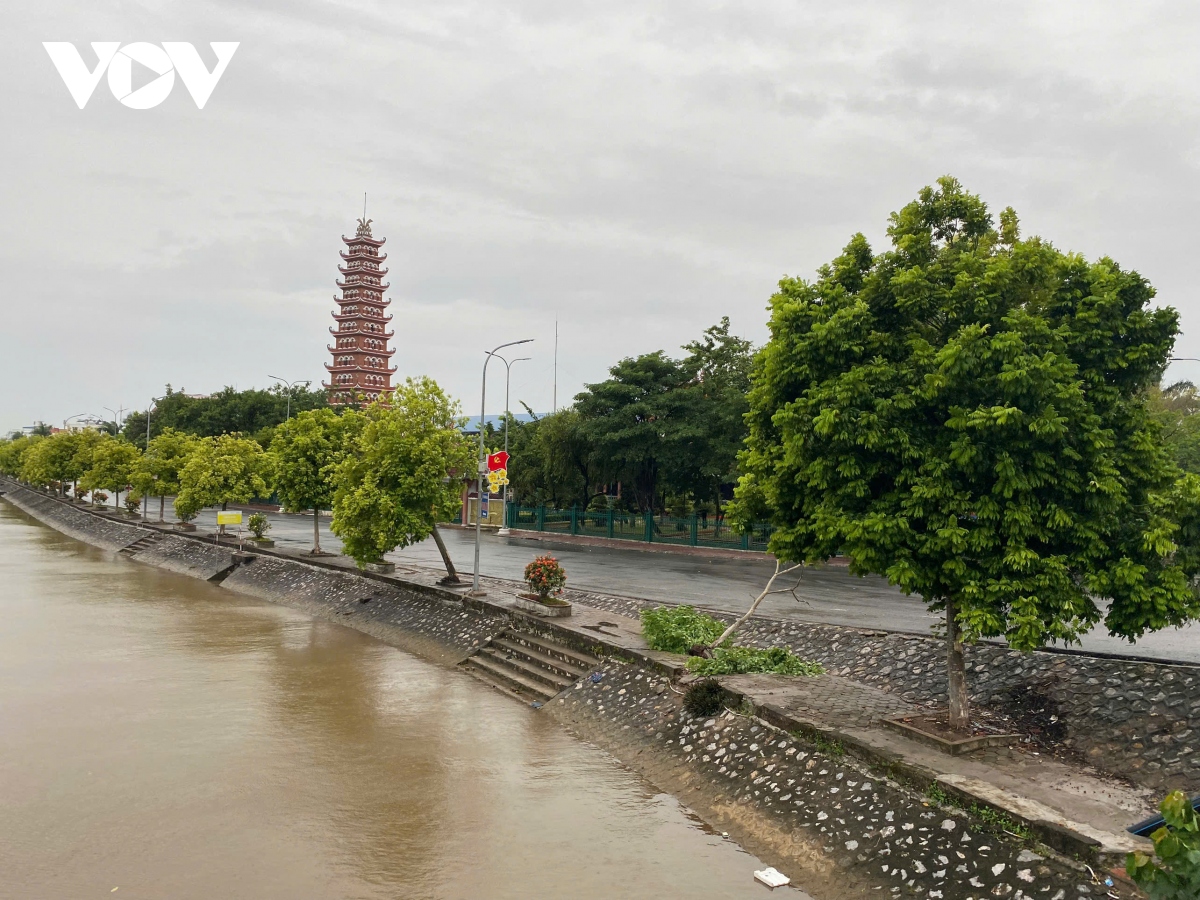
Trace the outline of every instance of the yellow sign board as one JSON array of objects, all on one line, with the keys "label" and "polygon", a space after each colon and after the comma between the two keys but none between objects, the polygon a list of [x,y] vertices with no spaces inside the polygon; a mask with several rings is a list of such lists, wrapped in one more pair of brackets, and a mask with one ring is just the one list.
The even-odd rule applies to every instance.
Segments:
[{"label": "yellow sign board", "polygon": [[238,511],[217,511],[217,525],[239,525],[243,523],[242,512]]}]

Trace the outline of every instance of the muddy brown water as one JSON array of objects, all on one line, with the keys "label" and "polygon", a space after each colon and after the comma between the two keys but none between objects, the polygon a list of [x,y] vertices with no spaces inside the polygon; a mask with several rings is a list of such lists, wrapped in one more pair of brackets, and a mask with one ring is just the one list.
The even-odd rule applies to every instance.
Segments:
[{"label": "muddy brown water", "polygon": [[675,802],[601,752],[568,736],[553,723],[453,669],[437,667],[349,629],[106,554],[66,538],[0,501],[0,896],[39,898],[427,898],[762,898],[769,892],[751,879],[763,862],[708,829]]}]

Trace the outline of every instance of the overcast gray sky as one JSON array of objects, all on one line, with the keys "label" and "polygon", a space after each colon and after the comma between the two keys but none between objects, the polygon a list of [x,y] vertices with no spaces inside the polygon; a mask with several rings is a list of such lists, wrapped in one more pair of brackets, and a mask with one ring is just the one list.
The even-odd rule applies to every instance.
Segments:
[{"label": "overcast gray sky", "polygon": [[[533,336],[532,360],[513,369],[513,396],[540,411],[551,406],[554,321],[559,320],[558,398],[561,404],[620,357],[683,344],[727,313],[737,333],[765,340],[765,303],[783,274],[808,276],[860,229],[881,249],[888,216],[941,174],[953,173],[997,210],[1013,204],[1024,229],[1091,258],[1106,254],[1144,274],[1183,316],[1178,356],[1200,356],[1200,310],[1192,283],[1200,157],[1199,6],[1181,3],[752,2],[364,2],[10,2],[4,12],[2,83],[0,430],[123,406],[140,409],[168,383],[192,392],[270,384],[269,376],[322,379],[342,234],[352,234],[365,190],[376,234],[387,237],[399,375],[432,375],[476,414],[483,350],[504,341]],[[76,108],[41,42],[74,41],[91,66],[90,41],[194,42],[211,67],[210,40],[242,43],[204,110],[198,110],[181,83],[160,107],[138,111],[120,105],[103,79],[84,111]],[[1179,363],[1168,374],[1200,379],[1200,364]]]}]

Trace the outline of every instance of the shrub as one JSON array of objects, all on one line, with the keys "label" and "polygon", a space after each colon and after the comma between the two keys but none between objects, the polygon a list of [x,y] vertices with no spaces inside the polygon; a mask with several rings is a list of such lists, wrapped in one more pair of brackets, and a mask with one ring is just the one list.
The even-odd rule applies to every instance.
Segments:
[{"label": "shrub", "polygon": [[256,539],[262,540],[266,532],[270,530],[271,524],[266,515],[260,512],[257,512],[250,515],[247,521],[247,527]]},{"label": "shrub", "polygon": [[106,493],[99,491],[94,491],[92,494],[92,501],[93,505],[105,505],[109,498]]},{"label": "shrub", "polygon": [[640,614],[643,634],[652,649],[661,651],[685,654],[696,645],[709,645],[718,638],[725,629],[725,625],[712,617],[699,613],[691,606],[659,607],[652,609],[643,609]]},{"label": "shrub", "polygon": [[683,705],[685,710],[690,714],[697,717],[705,717],[714,715],[721,710],[723,703],[723,690],[718,682],[710,678],[706,678],[695,682],[688,687],[684,695]]},{"label": "shrub", "polygon": [[1200,817],[1182,791],[1175,791],[1168,795],[1159,806],[1166,824],[1151,834],[1156,860],[1140,852],[1131,853],[1126,860],[1126,871],[1136,884],[1154,900],[1193,900],[1200,895]]},{"label": "shrub", "polygon": [[693,657],[688,659],[689,671],[706,676],[765,673],[798,676],[816,676],[824,673],[824,668],[820,664],[802,659],[786,648],[776,647],[765,650],[740,647],[720,647],[714,650],[712,659]]},{"label": "shrub", "polygon": [[141,499],[135,495],[131,494],[126,496],[124,505],[128,513],[132,515],[137,513],[141,506]]},{"label": "shrub", "polygon": [[560,590],[566,584],[566,574],[554,556],[545,555],[537,557],[525,568],[524,579],[532,592],[542,599],[546,598],[551,592]]}]

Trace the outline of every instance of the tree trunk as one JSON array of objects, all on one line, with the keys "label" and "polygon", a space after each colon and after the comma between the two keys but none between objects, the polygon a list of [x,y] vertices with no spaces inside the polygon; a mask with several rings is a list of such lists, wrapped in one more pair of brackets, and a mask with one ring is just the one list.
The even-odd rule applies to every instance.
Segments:
[{"label": "tree trunk", "polygon": [[164,522],[165,506],[165,495],[160,495],[160,513],[159,522],[162,523]]},{"label": "tree trunk", "polygon": [[447,574],[445,578],[441,579],[439,583],[448,584],[456,584],[460,583],[457,573],[436,524],[434,524],[432,530],[432,535],[440,553],[444,564],[447,570]]},{"label": "tree trunk", "polygon": [[313,508],[314,518],[314,529],[313,554],[317,554],[321,553],[319,538],[319,508],[315,507]]},{"label": "tree trunk", "polygon": [[969,708],[965,670],[965,661],[961,630],[957,622],[957,606],[951,598],[946,601],[946,626],[949,708],[950,727],[957,730],[967,730],[969,723]]}]

